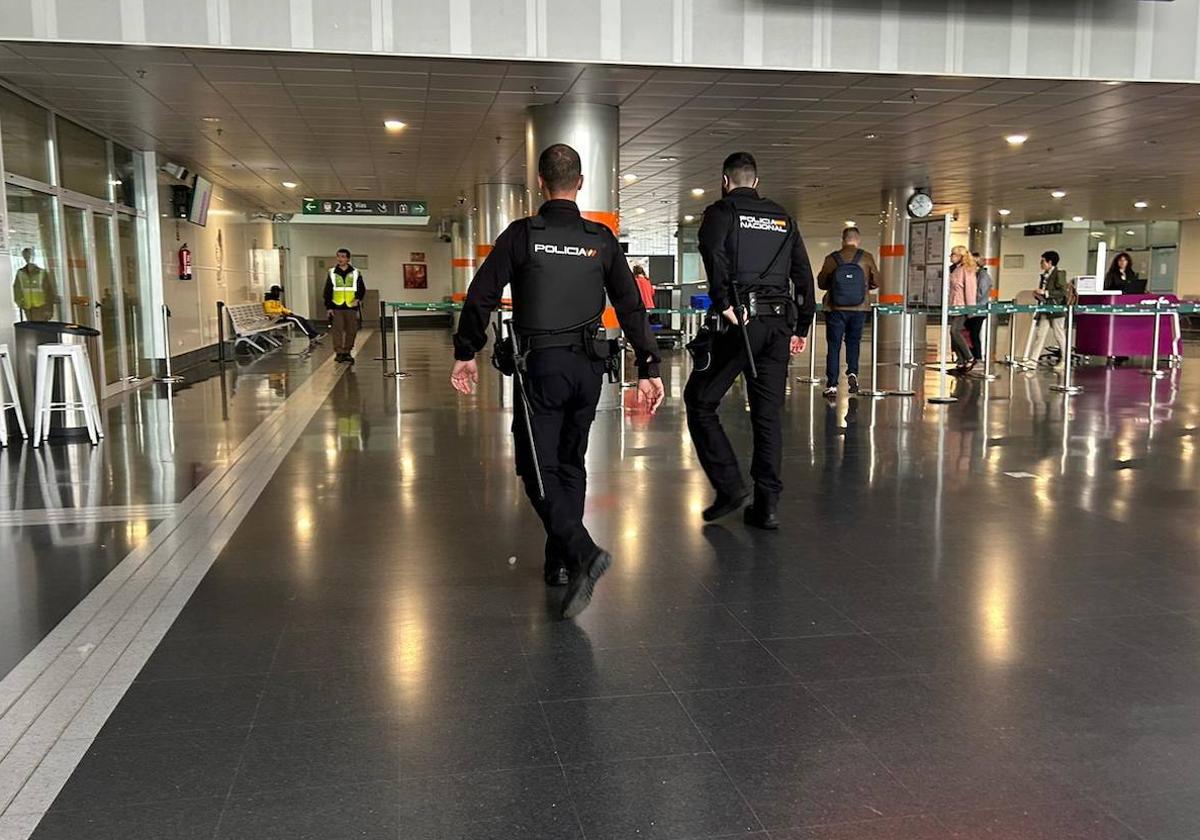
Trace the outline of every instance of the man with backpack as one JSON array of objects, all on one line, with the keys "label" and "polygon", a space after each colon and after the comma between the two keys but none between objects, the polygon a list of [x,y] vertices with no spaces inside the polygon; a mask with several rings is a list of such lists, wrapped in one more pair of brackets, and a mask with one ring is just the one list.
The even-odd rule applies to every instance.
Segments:
[{"label": "man with backpack", "polygon": [[826,386],[823,393],[828,398],[837,397],[841,348],[845,342],[848,387],[851,394],[859,391],[858,375],[861,339],[866,319],[871,307],[869,292],[878,288],[878,268],[873,254],[861,248],[861,231],[852,226],[844,229],[842,235],[842,248],[826,257],[817,278],[817,286],[825,292],[823,304],[826,320],[827,351]]}]

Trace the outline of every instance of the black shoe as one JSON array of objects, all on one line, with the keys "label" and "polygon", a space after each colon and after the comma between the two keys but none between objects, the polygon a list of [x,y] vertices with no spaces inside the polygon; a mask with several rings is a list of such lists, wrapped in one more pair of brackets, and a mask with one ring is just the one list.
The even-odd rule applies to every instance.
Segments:
[{"label": "black shoe", "polygon": [[778,530],[781,524],[774,509],[769,507],[760,508],[754,504],[745,508],[743,516],[746,525],[764,530]]},{"label": "black shoe", "polygon": [[847,376],[849,394],[856,394],[860,392],[859,379],[857,373],[850,373]]},{"label": "black shoe", "polygon": [[571,579],[563,602],[562,615],[563,619],[573,619],[583,612],[590,603],[595,585],[608,569],[613,561],[611,555],[603,549],[598,549],[584,569]]},{"label": "black shoe", "polygon": [[546,585],[552,587],[558,587],[567,586],[570,581],[569,574],[566,568],[562,566],[544,570],[544,580]]},{"label": "black shoe", "polygon": [[338,352],[335,357],[335,361],[339,363],[345,363],[348,359],[347,354]]},{"label": "black shoe", "polygon": [[351,354],[347,353],[345,356],[344,361],[352,366],[355,364],[355,359]]},{"label": "black shoe", "polygon": [[711,522],[723,517],[739,509],[746,501],[750,494],[744,488],[735,493],[727,494],[719,491],[712,505],[702,511],[702,517],[705,522]]}]

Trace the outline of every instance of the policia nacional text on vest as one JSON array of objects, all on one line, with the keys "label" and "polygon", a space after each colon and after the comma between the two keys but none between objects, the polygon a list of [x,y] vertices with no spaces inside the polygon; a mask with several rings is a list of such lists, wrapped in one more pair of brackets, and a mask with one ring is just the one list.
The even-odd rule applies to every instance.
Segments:
[{"label": "policia nacional text on vest", "polygon": [[[700,462],[716,492],[716,500],[703,514],[708,522],[739,509],[750,498],[734,451],[717,415],[720,402],[739,375],[746,375],[755,449],[750,471],[754,484],[754,502],[745,511],[746,523],[770,529],[779,527],[775,512],[782,489],[782,415],[789,357],[813,319],[813,278],[804,245],[794,220],[777,204],[744,187],[736,188],[706,210],[699,237],[714,303],[709,322],[709,346],[691,347],[696,362],[684,392],[688,425]],[[736,307],[740,327],[731,326],[720,311],[728,304]]]}]

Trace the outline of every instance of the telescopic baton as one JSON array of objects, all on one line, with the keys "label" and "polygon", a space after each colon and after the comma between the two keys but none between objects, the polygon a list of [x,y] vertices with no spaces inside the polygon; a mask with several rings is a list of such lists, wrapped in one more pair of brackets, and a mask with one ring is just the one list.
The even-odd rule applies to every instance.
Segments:
[{"label": "telescopic baton", "polygon": [[517,352],[516,337],[512,329],[510,320],[508,325],[514,356],[514,380],[521,400],[524,425],[527,434],[529,446],[537,483],[539,501],[545,501],[545,494],[535,440],[530,417],[530,406],[524,385],[523,368],[523,359]]},{"label": "telescopic baton", "polygon": [[757,369],[746,324],[747,314],[741,302],[736,283],[730,283],[734,306],[735,317],[742,337],[748,365],[751,378],[757,378]]}]

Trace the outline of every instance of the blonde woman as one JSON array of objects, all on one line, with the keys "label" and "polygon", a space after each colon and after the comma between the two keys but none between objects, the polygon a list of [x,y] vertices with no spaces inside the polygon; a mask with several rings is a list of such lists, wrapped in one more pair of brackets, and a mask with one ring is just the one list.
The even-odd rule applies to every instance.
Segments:
[{"label": "blonde woman", "polygon": [[[958,306],[975,305],[977,298],[977,273],[978,265],[968,249],[962,246],[955,246],[950,253],[951,271],[949,282],[949,295],[948,306],[953,307]],[[973,353],[963,334],[966,326],[967,315],[956,315],[949,320],[950,339],[958,362],[955,374],[967,374],[975,365],[976,361]]]}]

